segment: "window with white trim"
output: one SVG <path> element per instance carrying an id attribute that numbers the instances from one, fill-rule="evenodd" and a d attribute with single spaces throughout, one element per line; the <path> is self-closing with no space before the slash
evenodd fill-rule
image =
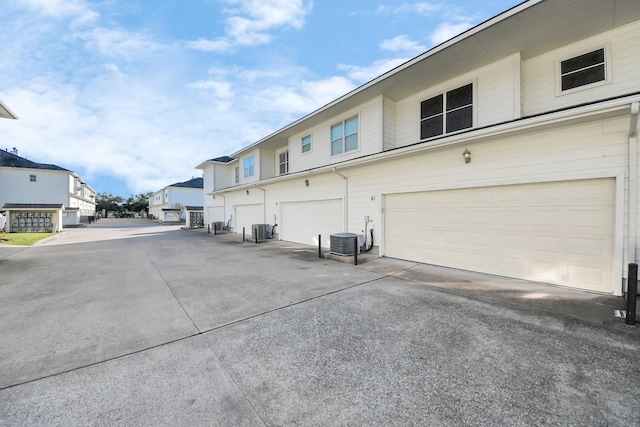
<path id="1" fill-rule="evenodd" d="M 603 48 L 574 57 L 560 62 L 560 68 L 561 90 L 565 91 L 579 87 L 606 80 L 606 62 L 605 49 Z"/>
<path id="2" fill-rule="evenodd" d="M 279 173 L 280 175 L 285 174 L 289 172 L 289 150 L 282 152 L 279 155 Z"/>
<path id="3" fill-rule="evenodd" d="M 30 182 L 36 182 L 36 175 L 30 175 Z"/>
<path id="4" fill-rule="evenodd" d="M 255 161 L 254 156 L 249 156 L 251 157 L 246 158 L 243 163 L 244 167 L 244 176 L 245 178 L 252 177 L 254 174 L 254 167 Z"/>
<path id="5" fill-rule="evenodd" d="M 302 153 L 306 153 L 311 151 L 312 145 L 311 147 L 312 140 L 311 135 L 307 135 L 309 136 L 306 136 L 301 139 L 302 149 Z"/>
<path id="6" fill-rule="evenodd" d="M 335 125 L 331 126 L 331 156 L 358 149 L 358 116 L 355 116 Z"/>
<path id="7" fill-rule="evenodd" d="M 437 136 L 452 133 L 461 130 L 473 127 L 473 84 L 471 83 L 466 85 L 431 98 L 421 102 L 420 121 L 420 139 L 426 139 Z"/>

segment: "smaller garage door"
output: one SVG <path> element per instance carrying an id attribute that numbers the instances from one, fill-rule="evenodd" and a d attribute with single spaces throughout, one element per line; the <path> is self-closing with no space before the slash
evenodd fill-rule
<path id="1" fill-rule="evenodd" d="M 389 195 L 385 197 L 385 252 L 387 256 L 499 275 L 605 292 L 612 292 L 614 220 L 614 179 L 595 179 L 591 180 L 569 181 Z"/>
<path id="2" fill-rule="evenodd" d="M 249 237 L 251 234 L 251 228 L 253 224 L 260 224 L 264 223 L 264 211 L 263 204 L 253 204 L 249 205 L 236 205 L 234 210 L 235 212 L 235 218 L 233 222 L 234 226 L 234 233 L 242 233 L 243 227 L 245 228 L 245 232 Z"/>
<path id="3" fill-rule="evenodd" d="M 282 240 L 304 244 L 318 246 L 318 235 L 322 235 L 322 246 L 327 248 L 330 247 L 330 235 L 336 233 L 344 232 L 344 212 L 342 199 L 332 199 L 328 200 L 299 202 L 287 202 L 281 204 L 281 216 L 279 225 Z"/>

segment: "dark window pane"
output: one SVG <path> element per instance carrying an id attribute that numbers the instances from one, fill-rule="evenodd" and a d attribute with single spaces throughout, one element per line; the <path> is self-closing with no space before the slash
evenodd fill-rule
<path id="1" fill-rule="evenodd" d="M 599 50 L 584 54 L 574 58 L 567 60 L 561 62 L 561 74 L 565 74 L 574 71 L 578 70 L 594 65 L 604 63 L 604 49 L 599 49 Z"/>
<path id="2" fill-rule="evenodd" d="M 448 112 L 446 117 L 447 123 L 447 133 L 456 131 L 472 127 L 473 123 L 473 119 L 472 114 L 473 110 L 472 106 L 468 106 L 449 113 Z"/>
<path id="3" fill-rule="evenodd" d="M 473 88 L 472 84 L 469 84 L 460 88 L 447 92 L 447 111 L 448 111 L 464 106 L 469 105 L 473 103 Z"/>
<path id="4" fill-rule="evenodd" d="M 420 138 L 424 139 L 443 134 L 443 119 L 442 114 L 438 116 L 421 121 L 421 134 Z"/>
<path id="5" fill-rule="evenodd" d="M 421 102 L 421 119 L 427 118 L 435 115 L 443 113 L 443 97 L 444 96 L 440 95 L 433 98 Z"/>
<path id="6" fill-rule="evenodd" d="M 588 68 L 584 70 L 568 74 L 562 77 L 562 90 L 566 90 L 590 84 L 596 82 L 605 80 L 605 66 L 603 64 L 594 67 Z"/>

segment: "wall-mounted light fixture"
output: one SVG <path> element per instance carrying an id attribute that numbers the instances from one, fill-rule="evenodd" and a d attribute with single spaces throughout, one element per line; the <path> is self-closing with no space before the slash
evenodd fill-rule
<path id="1" fill-rule="evenodd" d="M 305 182 L 305 186 L 307 186 L 308 188 L 309 184 L 309 180 L 308 179 L 304 179 L 306 180 L 303 182 Z"/>
<path id="2" fill-rule="evenodd" d="M 467 147 L 463 153 L 464 160 L 467 164 L 471 162 L 471 152 L 470 152 Z"/>
<path id="3" fill-rule="evenodd" d="M 249 190 L 246 190 L 246 194 L 249 195 Z"/>

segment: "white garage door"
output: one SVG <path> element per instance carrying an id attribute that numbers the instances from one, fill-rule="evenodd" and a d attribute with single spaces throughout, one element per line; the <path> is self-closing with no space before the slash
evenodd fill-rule
<path id="1" fill-rule="evenodd" d="M 264 209 L 263 204 L 252 204 L 250 205 L 236 205 L 234 211 L 235 213 L 233 223 L 235 227 L 233 231 L 236 233 L 242 233 L 243 226 L 245 229 L 246 236 L 250 237 L 252 234 L 252 224 L 264 224 Z"/>
<path id="2" fill-rule="evenodd" d="M 332 199 L 328 200 L 301 202 L 290 202 L 281 204 L 281 217 L 279 226 L 282 240 L 304 244 L 318 246 L 318 235 L 322 235 L 322 246 L 327 248 L 330 247 L 330 234 L 339 233 L 344 232 L 344 212 L 342 199 Z"/>
<path id="3" fill-rule="evenodd" d="M 613 292 L 612 279 L 614 225 L 614 179 L 596 179 L 591 180 L 517 185 L 391 195 L 385 196 L 385 256 L 499 275 L 605 292 Z"/>

